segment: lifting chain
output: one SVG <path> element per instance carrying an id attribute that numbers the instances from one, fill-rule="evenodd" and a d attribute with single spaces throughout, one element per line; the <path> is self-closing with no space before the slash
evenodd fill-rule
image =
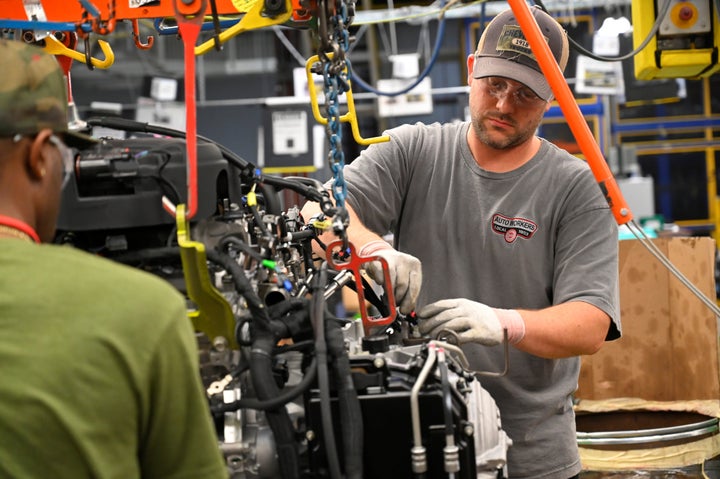
<path id="1" fill-rule="evenodd" d="M 345 56 L 351 41 L 348 29 L 354 16 L 354 0 L 318 0 L 317 11 L 317 33 L 319 37 L 319 67 L 316 73 L 321 73 L 323 77 L 326 116 L 328 120 L 326 130 L 329 146 L 328 161 L 333 174 L 333 186 L 332 190 L 336 206 L 335 220 L 332 225 L 336 233 L 346 242 L 345 229 L 349 220 L 345 208 L 346 186 L 343 175 L 344 161 L 344 154 L 342 150 L 342 138 L 340 104 L 340 96 L 350 89 L 347 74 L 347 65 Z"/>

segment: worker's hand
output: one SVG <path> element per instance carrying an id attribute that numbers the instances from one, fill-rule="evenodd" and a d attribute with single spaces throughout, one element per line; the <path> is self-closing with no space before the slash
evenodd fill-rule
<path id="1" fill-rule="evenodd" d="M 364 245 L 359 251 L 359 256 L 379 256 L 387 261 L 390 280 L 392 284 L 395 301 L 401 313 L 407 315 L 414 310 L 422 281 L 422 275 L 421 262 L 413 256 L 398 251 L 385 241 L 377 240 Z M 373 261 L 365 264 L 365 270 L 371 279 L 380 285 L 384 285 L 385 279 L 382 264 L 378 261 Z"/>
<path id="2" fill-rule="evenodd" d="M 462 298 L 444 299 L 425 306 L 417 312 L 420 332 L 435 338 L 444 330 L 454 331 L 460 344 L 472 342 L 490 346 L 496 345 L 502 342 L 504 338 L 504 330 L 507 329 L 509 342 L 515 344 L 523 338 L 525 333 L 525 325 L 521 315 L 515 310 L 499 309 L 493 308 L 481 303 Z"/>

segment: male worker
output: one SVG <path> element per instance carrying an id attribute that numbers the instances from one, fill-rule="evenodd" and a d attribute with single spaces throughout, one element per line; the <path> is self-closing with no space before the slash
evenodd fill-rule
<path id="1" fill-rule="evenodd" d="M 486 28 L 474 53 L 467 58 L 471 121 L 440 125 L 405 125 L 388 131 L 391 141 L 370 146 L 344 169 L 350 223 L 347 234 L 361 255 L 379 254 L 387 260 L 400 312 L 409 313 L 416 305 L 421 331 L 432 336 L 442 334 L 461 342 L 474 370 L 499 371 L 503 370 L 503 330 L 507 330 L 511 345 L 508 376 L 482 379 L 482 385 L 492 394 L 501 412 L 502 426 L 514 443 L 508 450 L 508 472 L 510 478 L 567 479 L 576 476 L 581 469 L 576 441 L 572 395 L 577 386 L 581 355 L 595 353 L 605 341 L 620 337 L 618 297 L 617 226 L 587 164 L 534 134 L 550 104 L 553 94 L 511 10 L 498 14 Z M 557 62 L 563 70 L 568 60 L 568 42 L 565 31 L 552 17 L 537 8 L 530 9 Z M 382 276 L 373 262 L 367 271 L 381 282 Z M 387 232 L 393 232 L 394 248 L 379 237 Z M 312 203 L 303 209 L 308 219 L 318 207 Z"/>
<path id="2" fill-rule="evenodd" d="M 37 47 L 14 41 L 0 39 L 0 217 L 0 477 L 12 479 L 52 478 L 56 479 L 225 478 L 227 474 L 199 375 L 197 347 L 182 296 L 161 279 L 66 246 L 43 244 L 53 238 L 62 185 L 73 170 L 73 153 L 69 146 L 86 146 L 91 139 L 68 132 L 66 84 L 56 59 Z"/>

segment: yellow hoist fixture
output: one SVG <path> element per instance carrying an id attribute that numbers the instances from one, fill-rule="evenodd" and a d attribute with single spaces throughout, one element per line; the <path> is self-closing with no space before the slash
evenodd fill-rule
<path id="1" fill-rule="evenodd" d="M 634 58 L 634 72 L 637 79 L 644 80 L 667 78 L 679 78 L 696 79 L 709 76 L 720 69 L 718 61 L 718 44 L 720 44 L 720 25 L 712 0 L 632 0 L 633 45 L 636 50 L 647 39 L 647 44 Z"/>
<path id="2" fill-rule="evenodd" d="M 179 246 L 188 298 L 195 303 L 195 308 L 189 311 L 188 315 L 197 331 L 204 332 L 212 342 L 219 337 L 224 337 L 232 349 L 238 348 L 234 330 L 235 320 L 232 308 L 223 295 L 213 286 L 208 269 L 204 244 L 191 240 L 190 225 L 186 217 L 184 203 L 176 206 L 177 237 Z"/>
<path id="3" fill-rule="evenodd" d="M 340 122 L 350 123 L 352 135 L 357 143 L 363 145 L 386 142 L 390 140 L 390 136 L 386 135 L 368 138 L 363 138 L 360 131 L 351 87 L 346 93 L 348 111 L 339 117 Z M 308 87 L 311 103 L 312 110 L 315 120 L 322 125 L 327 125 L 329 121 L 327 117 L 323 117 L 320 111 L 320 102 L 315 84 L 313 72 L 313 67 L 320 59 L 319 54 L 309 58 L 306 62 L 306 72 L 308 83 Z M 329 58 L 333 57 L 333 53 L 327 53 Z M 347 74 L 347 66 L 343 69 Z"/>

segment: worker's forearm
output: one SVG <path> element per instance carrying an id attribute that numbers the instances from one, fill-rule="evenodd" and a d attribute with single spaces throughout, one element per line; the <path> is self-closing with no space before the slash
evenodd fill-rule
<path id="1" fill-rule="evenodd" d="M 575 301 L 535 311 L 527 310 L 518 310 L 525 321 L 525 336 L 515 347 L 529 353 L 546 358 L 558 358 L 582 355 L 588 355 L 596 353 L 604 343 L 611 321 L 608 315 L 598 308 L 588 303 Z"/>
<path id="2" fill-rule="evenodd" d="M 348 237 L 349 241 L 353 244 L 358 252 L 359 252 L 362 247 L 372 241 L 382 240 L 381 236 L 368 229 L 360 220 L 356 213 L 348 203 L 345 204 L 349 216 Z"/>

